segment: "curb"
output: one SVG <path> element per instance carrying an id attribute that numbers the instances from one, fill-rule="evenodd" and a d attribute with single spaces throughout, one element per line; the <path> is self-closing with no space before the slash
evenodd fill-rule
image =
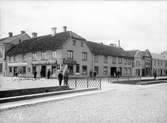
<path id="1" fill-rule="evenodd" d="M 167 83 L 167 81 L 163 80 L 156 80 L 154 81 L 142 82 L 138 82 L 135 84 L 139 85 L 143 85 L 156 84 L 163 83 Z"/>
<path id="2" fill-rule="evenodd" d="M 80 92 L 89 91 L 98 90 L 98 88 L 87 88 L 89 89 L 85 88 L 87 89 L 83 89 L 69 90 L 62 91 L 52 92 L 43 93 L 33 94 L 28 95 L 16 96 L 10 97 L 0 98 L 0 105 L 2 103 L 11 102 L 25 100 L 30 99 L 43 97 L 50 96 L 60 95 L 64 94 L 73 93 Z"/>
<path id="3" fill-rule="evenodd" d="M 148 79 L 134 80 L 129 80 L 117 81 L 113 81 L 113 83 L 124 84 L 139 84 L 142 83 L 140 84 L 145 83 L 151 83 L 151 84 L 155 82 L 156 83 L 158 81 L 162 81 L 167 80 L 167 78 L 157 78 L 159 79 L 154 80 L 156 79 Z M 129 82 L 133 82 L 134 83 L 129 83 Z M 163 82 L 158 82 L 161 83 Z"/>
<path id="4" fill-rule="evenodd" d="M 5 103 L 0 104 L 0 111 L 5 110 L 11 109 L 23 106 L 35 105 L 36 104 L 48 102 L 58 100 L 56 101 L 61 100 L 62 100 L 75 97 L 87 95 L 91 94 L 98 93 L 98 90 L 100 89 L 96 88 L 91 88 L 87 89 L 88 88 L 84 89 L 81 89 L 73 90 L 70 92 L 71 91 L 67 92 L 67 91 L 63 93 L 59 94 L 58 93 L 56 97 L 54 94 L 51 97 L 50 94 L 47 98 L 47 96 L 45 96 L 42 98 L 35 98 L 31 100 L 32 99 L 28 100 L 27 98 L 27 100 L 23 100 L 11 102 Z M 78 93 L 74 95 L 74 94 L 71 93 L 76 93 L 74 92 L 86 92 L 84 93 Z M 71 95 L 69 94 L 73 94 Z"/>

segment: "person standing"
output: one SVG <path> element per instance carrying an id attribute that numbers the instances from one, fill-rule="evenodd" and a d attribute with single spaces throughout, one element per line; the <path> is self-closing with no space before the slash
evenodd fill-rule
<path id="1" fill-rule="evenodd" d="M 156 79 L 157 75 L 156 70 L 154 72 L 154 79 Z"/>
<path id="2" fill-rule="evenodd" d="M 47 79 L 50 79 L 50 68 L 47 73 Z"/>
<path id="3" fill-rule="evenodd" d="M 62 81 L 63 79 L 63 75 L 61 70 L 58 75 L 59 86 L 61 86 Z"/>
<path id="4" fill-rule="evenodd" d="M 37 73 L 36 69 L 33 74 L 34 74 L 34 79 L 36 80 Z"/>
<path id="5" fill-rule="evenodd" d="M 67 86 L 68 86 L 68 75 L 69 77 L 68 68 L 64 73 L 64 85 Z"/>

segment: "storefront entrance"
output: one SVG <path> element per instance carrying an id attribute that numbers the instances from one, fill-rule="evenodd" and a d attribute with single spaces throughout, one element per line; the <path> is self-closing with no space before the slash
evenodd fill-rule
<path id="1" fill-rule="evenodd" d="M 116 75 L 116 67 L 110 67 L 110 75 L 113 77 L 117 76 Z"/>
<path id="2" fill-rule="evenodd" d="M 16 76 L 18 75 L 17 71 L 17 67 L 14 67 L 14 74 L 13 72 L 14 76 Z"/>
<path id="3" fill-rule="evenodd" d="M 41 73 L 40 71 L 41 77 L 46 77 L 46 66 L 44 65 L 42 66 L 41 67 Z"/>

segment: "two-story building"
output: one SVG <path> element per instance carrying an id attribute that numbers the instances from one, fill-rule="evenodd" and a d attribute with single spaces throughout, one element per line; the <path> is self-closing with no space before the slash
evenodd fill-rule
<path id="1" fill-rule="evenodd" d="M 152 68 L 153 68 L 152 71 L 152 75 L 155 71 L 156 72 L 158 76 L 162 76 L 167 75 L 167 58 L 160 54 L 155 53 L 151 53 L 153 61 Z"/>
<path id="2" fill-rule="evenodd" d="M 128 53 L 119 46 L 111 45 L 105 45 L 102 43 L 98 43 L 87 41 L 87 44 L 92 54 L 92 70 L 96 72 L 98 76 L 112 76 L 114 77 L 119 71 L 119 75 L 122 76 L 131 76 L 132 74 L 132 57 L 130 57 Z"/>
<path id="3" fill-rule="evenodd" d="M 8 76 L 14 76 L 20 74 L 27 77 L 32 77 L 34 71 L 37 71 L 37 77 L 45 77 L 48 70 L 51 70 L 52 76 L 56 76 L 57 71 L 63 69 L 64 65 L 67 64 L 71 75 L 84 76 L 89 76 L 91 71 L 96 71 L 97 76 L 115 76 L 117 70 L 123 76 L 130 76 L 132 73 L 132 59 L 127 52 L 120 47 L 112 46 L 88 41 L 82 37 L 75 33 L 71 31 L 67 31 L 66 25 L 63 32 L 59 33 L 56 32 L 56 28 L 52 28 L 53 31 L 53 35 L 39 36 L 41 37 L 34 36 L 34 38 L 26 40 L 9 50 L 7 54 L 8 66 Z"/>
<path id="4" fill-rule="evenodd" d="M 20 73 L 24 76 L 28 77 L 32 77 L 34 71 L 37 71 L 37 77 L 45 77 L 48 70 L 50 70 L 52 74 L 52 76 L 55 76 L 57 71 L 63 69 L 64 65 L 64 64 L 68 64 L 68 67 L 71 74 L 86 75 L 87 75 L 89 70 L 91 67 L 91 58 L 90 60 L 91 55 L 90 51 L 86 44 L 86 40 L 80 36 L 71 31 L 67 31 L 65 26 L 64 31 L 60 33 L 56 33 L 56 28 L 53 28 L 53 33 L 52 35 L 40 36 L 41 37 L 34 36 L 34 38 L 26 40 L 22 43 L 18 45 L 13 48 L 7 53 L 8 57 L 7 56 L 8 64 L 8 75 L 10 76 L 14 76 L 18 73 Z"/>
<path id="5" fill-rule="evenodd" d="M 29 39 L 30 37 L 25 31 L 21 31 L 21 34 L 15 35 L 14 36 L 12 32 L 9 32 L 9 36 L 5 38 L 0 39 L 0 74 L 5 75 L 6 75 L 7 70 L 6 61 L 6 54 L 9 49 L 16 45 L 20 43 L 24 40 Z"/>
<path id="6" fill-rule="evenodd" d="M 142 51 L 136 50 L 132 50 L 130 51 L 126 51 L 131 55 L 129 56 L 133 57 L 133 71 L 132 69 L 133 76 L 151 76 L 152 74 L 152 57 L 149 51 L 149 50 Z"/>

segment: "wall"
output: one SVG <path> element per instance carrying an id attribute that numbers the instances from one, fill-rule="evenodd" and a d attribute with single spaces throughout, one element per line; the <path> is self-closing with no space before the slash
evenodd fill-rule
<path id="1" fill-rule="evenodd" d="M 80 66 L 80 71 L 79 75 L 76 76 L 82 76 L 82 65 L 86 65 L 87 67 L 87 76 L 89 75 L 89 71 L 93 70 L 92 69 L 92 54 L 89 49 L 85 42 L 77 39 L 70 39 L 72 38 L 68 39 L 64 45 L 63 46 L 62 54 L 63 58 L 67 59 L 67 50 L 73 50 L 74 52 L 74 59 Z M 87 60 L 85 61 L 82 60 L 82 52 L 87 52 Z M 74 74 L 76 74 L 76 67 L 74 64 L 74 68 L 73 71 L 74 69 Z M 73 44 L 73 40 L 75 40 L 76 41 L 75 46 Z M 81 47 L 81 42 L 83 42 L 83 47 Z"/>

